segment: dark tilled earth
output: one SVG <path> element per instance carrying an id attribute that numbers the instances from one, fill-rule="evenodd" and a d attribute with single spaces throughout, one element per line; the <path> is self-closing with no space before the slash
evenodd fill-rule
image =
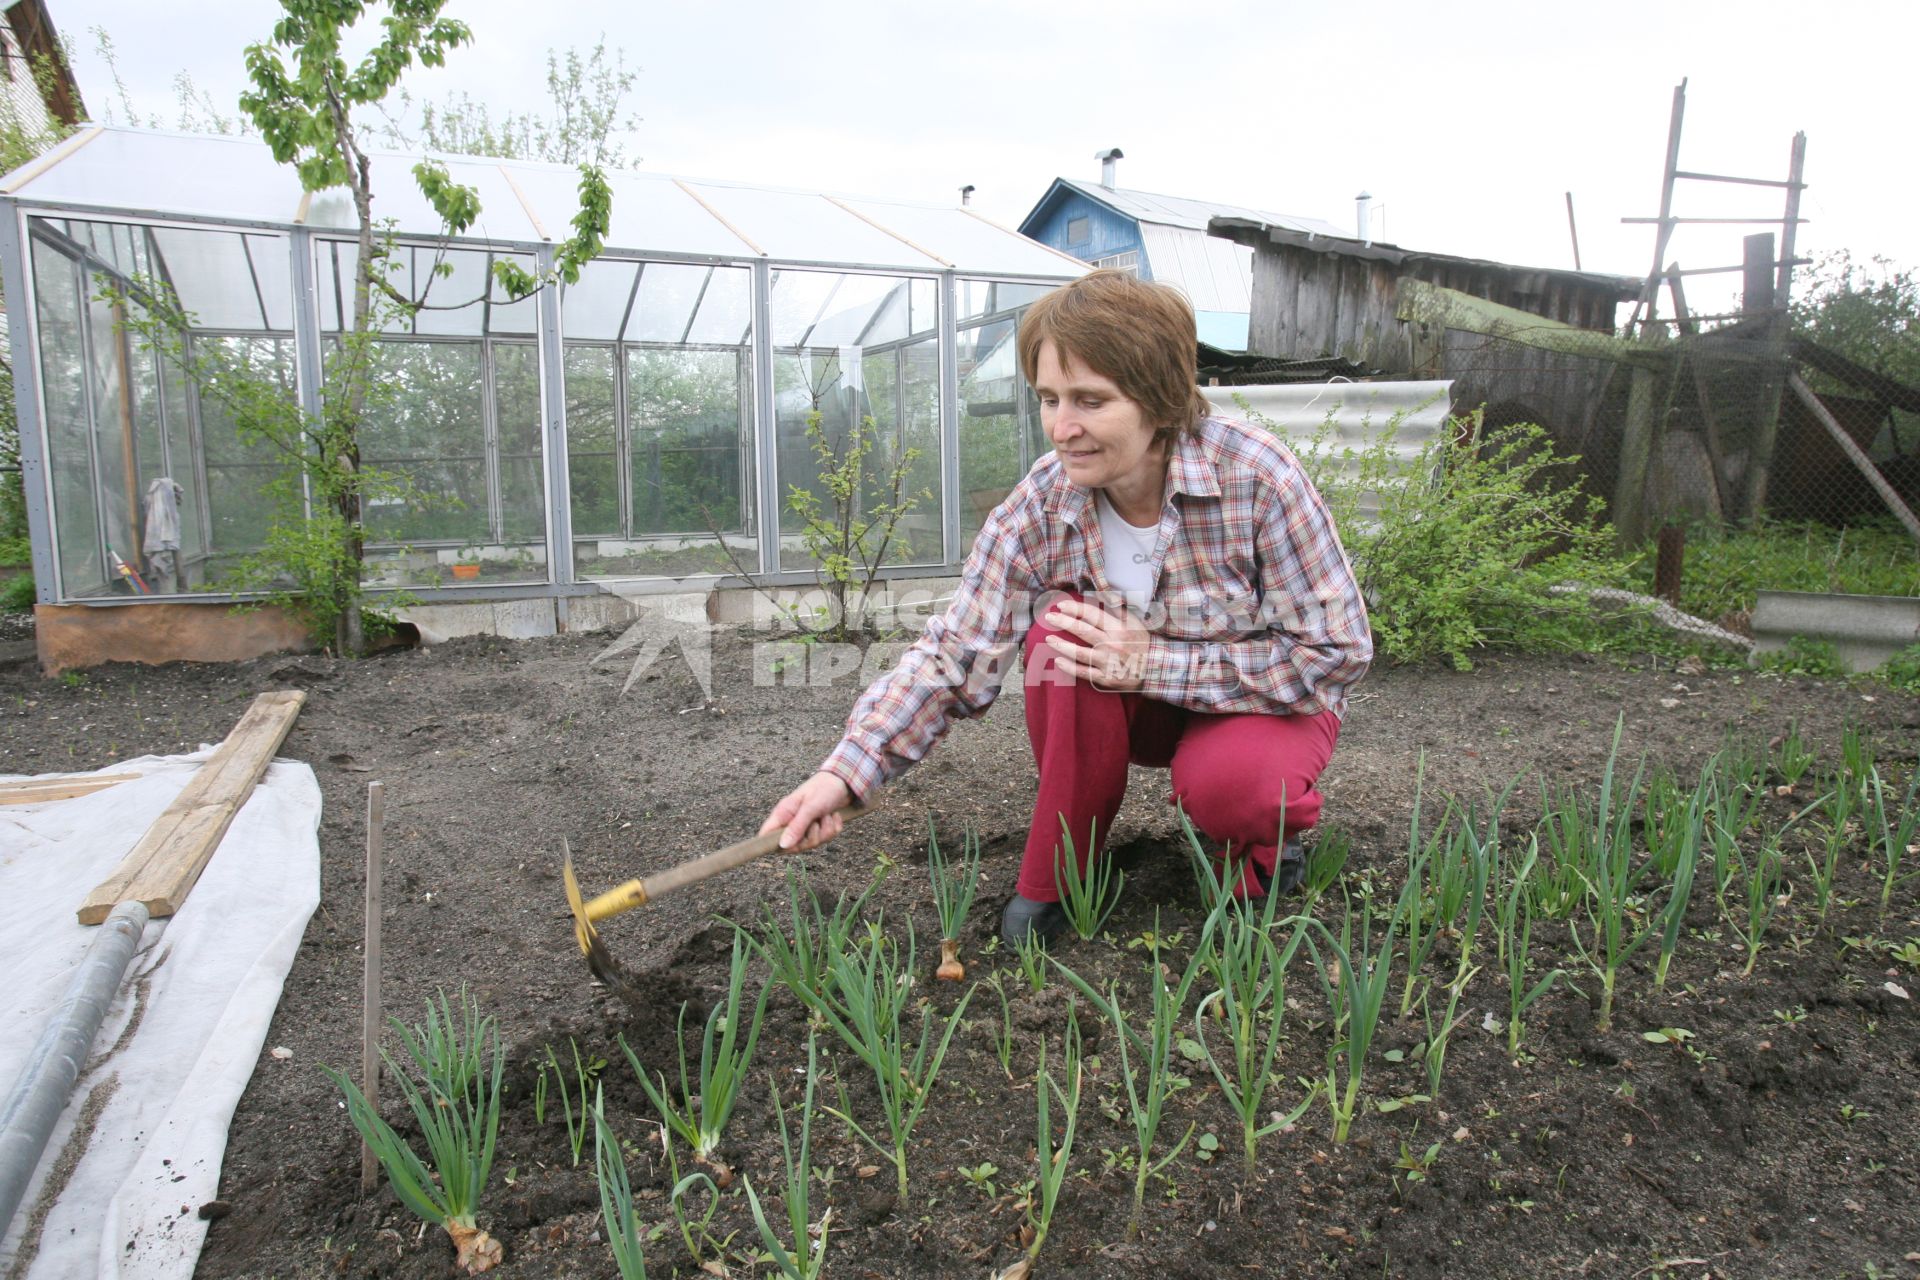
<path id="1" fill-rule="evenodd" d="M 269 1044 L 232 1125 L 220 1199 L 197 1274 L 208 1277 L 447 1277 L 450 1244 L 408 1217 L 390 1191 L 358 1195 L 358 1142 L 318 1066 L 358 1059 L 366 783 L 385 783 L 385 993 L 391 1011 L 464 984 L 499 1021 L 508 1058 L 506 1115 L 480 1221 L 505 1243 L 504 1276 L 608 1276 L 590 1148 L 576 1167 L 555 1091 L 537 1124 L 531 1095 L 547 1047 L 602 1059 L 608 1118 L 626 1142 L 654 1275 L 698 1273 L 670 1222 L 659 1133 L 618 1040 L 649 1066 L 669 1069 L 679 1007 L 696 1021 L 724 986 L 730 931 L 716 916 L 752 923 L 783 894 L 781 861 L 752 865 L 608 923 L 604 937 L 640 988 L 625 1002 L 592 981 L 572 939 L 557 867 L 563 837 L 590 892 L 741 838 L 831 746 L 856 686 L 773 686 L 745 637 L 720 637 L 710 701 L 671 656 L 622 696 L 626 659 L 595 665 L 608 635 L 529 642 L 473 640 L 348 663 L 311 655 L 230 666 L 116 667 L 45 681 L 26 664 L 0 671 L 0 772 L 65 772 L 221 739 L 255 692 L 297 686 L 311 697 L 282 753 L 312 763 L 325 793 L 322 901 L 287 983 Z M 1349 1143 L 1334 1144 L 1323 1105 L 1262 1144 L 1256 1172 L 1241 1170 L 1233 1119 L 1203 1065 L 1170 1103 L 1164 1135 L 1217 1134 L 1217 1156 L 1191 1145 L 1152 1180 L 1139 1235 L 1128 1234 L 1130 1130 L 1103 1112 L 1121 1096 L 1112 1034 L 1098 1040 L 1067 1193 L 1038 1269 L 1071 1276 L 1884 1276 L 1920 1274 L 1920 1044 L 1913 965 L 1880 946 L 1920 935 L 1912 882 L 1883 919 L 1871 870 L 1849 855 L 1832 917 L 1816 929 L 1800 872 L 1751 977 L 1702 892 L 1664 993 L 1654 992 L 1644 954 L 1625 973 L 1612 1031 L 1598 1034 L 1587 999 L 1555 989 L 1535 1009 L 1521 1061 L 1480 1023 L 1506 999 L 1489 964 L 1470 983 L 1438 1098 L 1360 1117 Z M 1347 877 L 1398 889 L 1420 762 L 1430 815 L 1444 792 L 1472 801 L 1525 771 L 1513 809 L 1537 815 L 1540 783 L 1594 783 L 1620 716 L 1626 754 L 1688 773 L 1731 732 L 1761 747 L 1795 723 L 1828 762 L 1847 722 L 1870 728 L 1884 760 L 1910 767 L 1920 734 L 1920 702 L 1879 687 L 1591 660 L 1489 656 L 1473 671 L 1382 669 L 1362 686 L 1326 780 L 1327 822 L 1353 838 Z M 1002 1010 L 992 988 L 978 988 L 912 1145 L 910 1195 L 900 1202 L 879 1157 L 824 1115 L 814 1132 L 815 1202 L 832 1206 L 828 1276 L 987 1276 L 1019 1257 L 1017 1187 L 1034 1173 L 1033 1062 L 1043 1037 L 1056 1064 L 1068 1000 L 1058 977 L 1038 996 L 1007 974 L 1013 1080 L 991 1048 Z M 1013 963 L 990 949 L 1035 785 L 1014 690 L 988 718 L 966 724 L 834 846 L 803 859 L 826 899 L 890 869 L 872 901 L 897 937 L 911 920 L 929 972 L 937 933 L 923 866 L 928 819 L 952 845 L 970 824 L 986 848 L 985 881 L 964 940 L 972 978 Z M 1163 776 L 1140 771 L 1114 835 L 1127 889 L 1106 940 L 1066 945 L 1059 956 L 1098 987 L 1113 979 L 1138 1000 L 1154 921 L 1182 963 L 1199 919 Z M 785 991 L 773 995 L 753 1074 L 722 1154 L 765 1192 L 783 1190 L 769 1076 L 797 1103 L 807 1020 Z M 1289 983 L 1281 1106 L 1326 1065 L 1326 1001 L 1303 960 Z M 712 1274 L 766 1274 L 739 1181 L 713 1217 Z M 1385 1026 L 1366 1080 L 1376 1098 L 1426 1091 L 1409 1051 L 1425 1033 L 1398 1021 Z M 844 1078 L 856 1118 L 872 1104 L 872 1083 L 823 1036 L 822 1103 Z M 1541 922 L 1534 943 L 1541 965 L 1572 964 L 1563 927 Z M 927 979 L 926 996 L 944 1013 L 967 988 Z M 1660 1027 L 1690 1030 L 1689 1051 L 1643 1037 Z M 1776 827 L 1811 793 L 1768 800 Z"/>

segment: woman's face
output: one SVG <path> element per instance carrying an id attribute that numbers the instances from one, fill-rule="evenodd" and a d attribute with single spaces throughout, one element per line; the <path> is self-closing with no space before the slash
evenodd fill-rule
<path id="1" fill-rule="evenodd" d="M 1154 431 L 1137 402 L 1125 396 L 1112 380 L 1092 370 L 1048 341 L 1042 344 L 1036 362 L 1035 390 L 1040 403 L 1042 424 L 1068 478 L 1085 487 L 1099 489 L 1149 487 L 1156 500 L 1164 473 L 1164 451 L 1154 447 Z"/>

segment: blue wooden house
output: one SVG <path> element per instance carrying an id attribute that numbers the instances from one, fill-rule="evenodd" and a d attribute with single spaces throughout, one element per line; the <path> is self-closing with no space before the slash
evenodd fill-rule
<path id="1" fill-rule="evenodd" d="M 1351 232 L 1321 220 L 1247 210 L 1243 207 L 1119 188 L 1114 183 L 1115 161 L 1122 157 L 1116 148 L 1095 157 L 1103 161 L 1102 180 L 1097 184 L 1059 177 L 1018 226 L 1024 235 L 1096 266 L 1132 270 L 1142 278 L 1177 285 L 1185 291 L 1195 308 L 1201 342 L 1230 351 L 1248 350 L 1253 250 L 1206 232 L 1211 218 L 1246 218 L 1312 235 L 1349 236 Z"/>

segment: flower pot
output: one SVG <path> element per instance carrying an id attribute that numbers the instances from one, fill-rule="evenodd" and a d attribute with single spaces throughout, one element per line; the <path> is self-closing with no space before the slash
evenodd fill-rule
<path id="1" fill-rule="evenodd" d="M 480 566 L 476 563 L 456 563 L 451 566 L 452 575 L 455 580 L 466 581 L 476 580 L 480 574 Z"/>

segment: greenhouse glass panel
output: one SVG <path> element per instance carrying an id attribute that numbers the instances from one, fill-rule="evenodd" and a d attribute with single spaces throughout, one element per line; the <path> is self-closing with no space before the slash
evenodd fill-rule
<path id="1" fill-rule="evenodd" d="M 744 534 L 747 528 L 746 510 L 749 480 L 742 463 L 747 441 L 742 351 L 735 349 L 701 350 L 632 349 L 626 354 L 634 530 L 637 535 L 712 542 L 714 534 Z M 709 544 L 705 553 L 671 556 L 654 572 L 726 572 L 725 556 Z"/>
<path id="2" fill-rule="evenodd" d="M 623 530 L 620 495 L 617 398 L 615 352 L 611 345 L 568 344 L 565 355 L 566 414 L 572 525 L 576 538 L 619 538 Z M 591 544 L 575 551 L 576 564 L 584 570 L 583 553 L 599 554 Z"/>
<path id="3" fill-rule="evenodd" d="M 37 235 L 32 242 L 45 437 L 63 594 L 68 597 L 101 596 L 110 590 L 99 526 L 91 448 L 92 429 L 88 403 L 80 271 L 77 263 Z"/>
<path id="4" fill-rule="evenodd" d="M 1044 284 L 996 281 L 964 278 L 957 281 L 958 323 L 1021 311 L 1059 285 L 1050 283 Z"/>
<path id="5" fill-rule="evenodd" d="M 498 452 L 502 541 L 517 544 L 534 544 L 528 551 L 544 564 L 546 487 L 542 450 L 542 419 L 537 349 L 532 343 L 491 343 Z"/>
<path id="6" fill-rule="evenodd" d="M 168 459 L 172 466 L 170 475 L 182 489 L 178 512 L 181 545 L 177 557 L 178 586 L 185 591 L 205 584 L 201 581 L 207 556 L 206 513 L 204 503 L 189 508 L 187 498 L 199 491 L 200 475 L 198 433 L 193 421 L 192 398 L 188 378 L 176 361 L 162 358 L 158 363 L 161 406 L 168 444 Z"/>
<path id="7" fill-rule="evenodd" d="M 138 545 L 134 523 L 139 500 L 133 491 L 137 481 L 135 429 L 128 400 L 122 398 L 128 344 L 115 322 L 115 308 L 97 295 L 88 298 L 90 343 L 89 396 L 93 412 L 95 484 L 109 573 L 126 579 L 119 566 L 137 567 Z"/>
<path id="8" fill-rule="evenodd" d="M 623 336 L 628 342 L 679 343 L 690 341 L 700 313 L 708 307 L 708 292 L 744 291 L 750 288 L 750 272 L 744 269 L 655 262 L 644 264 Z M 743 343 L 748 316 L 742 311 L 738 327 L 728 326 L 712 336 L 712 340 L 727 343 Z M 723 299 L 716 298 L 716 317 L 730 310 Z"/>
<path id="9" fill-rule="evenodd" d="M 811 570 L 818 564 L 803 535 L 808 521 L 791 496 L 796 488 L 811 496 L 822 522 L 833 523 L 834 499 L 822 477 L 865 441 L 852 519 L 872 526 L 859 545 L 860 557 L 887 564 L 937 564 L 945 559 L 941 536 L 937 293 L 912 277 L 785 270 L 774 276 L 776 444 L 782 502 L 779 566 L 784 570 Z M 886 508 L 904 507 L 889 536 L 884 530 Z"/>
<path id="10" fill-rule="evenodd" d="M 698 308 L 683 340 L 691 343 L 745 346 L 750 339 L 752 307 L 751 271 L 743 268 L 714 267 L 709 269 Z"/>
<path id="11" fill-rule="evenodd" d="M 881 349 L 864 356 L 862 377 L 875 433 L 874 458 L 884 460 L 864 469 L 861 512 L 872 513 L 882 506 L 900 505 L 907 508 L 878 556 L 883 564 L 930 564 L 944 559 L 937 498 L 940 488 L 938 350 L 937 337 L 909 345 Z M 895 424 L 891 436 L 881 424 Z"/>
<path id="12" fill-rule="evenodd" d="M 259 551 L 276 519 L 300 520 L 305 514 L 297 468 L 287 465 L 284 454 L 263 431 L 263 424 L 243 418 L 223 389 L 228 380 L 269 386 L 284 403 L 297 403 L 292 340 L 262 336 L 191 335 L 190 350 L 216 364 L 224 371 L 222 380 L 188 388 L 197 420 L 203 473 L 182 502 L 182 524 L 204 510 L 209 544 L 203 584 L 217 590 L 240 558 Z"/>
<path id="13" fill-rule="evenodd" d="M 774 259 L 835 263 L 859 263 L 908 270 L 936 270 L 943 264 L 818 193 L 770 189 L 709 182 L 687 183 L 711 209 Z"/>
<path id="14" fill-rule="evenodd" d="M 431 336 L 532 335 L 537 325 L 537 305 L 533 297 L 510 301 L 491 275 L 494 261 L 510 261 L 532 273 L 537 265 L 530 255 L 404 243 L 393 245 L 388 259 L 387 284 L 418 307 L 412 314 L 375 294 L 375 313 L 383 333 Z M 353 241 L 317 240 L 315 244 L 317 290 L 323 331 L 333 334 L 351 326 L 358 245 Z"/>
<path id="15" fill-rule="evenodd" d="M 575 285 L 562 285 L 562 333 L 570 340 L 612 340 L 620 336 L 622 323 L 632 303 L 639 264 L 603 259 L 585 264 Z"/>
<path id="16" fill-rule="evenodd" d="M 537 350 L 529 343 L 389 340 L 376 344 L 381 385 L 371 401 L 361 447 L 368 466 L 382 473 L 380 498 L 368 502 L 369 562 L 378 561 L 381 585 L 456 585 L 472 581 L 503 585 L 546 581 L 544 470 L 541 457 Z"/>
<path id="17" fill-rule="evenodd" d="M 957 290 L 963 315 L 956 342 L 960 402 L 959 465 L 961 555 L 971 545 L 985 519 L 1049 447 L 1040 436 L 1036 404 L 1019 369 L 1016 340 L 1020 311 L 1051 287 L 961 279 Z"/>
<path id="18" fill-rule="evenodd" d="M 432 585 L 440 581 L 443 563 L 478 562 L 492 536 L 480 343 L 383 341 L 374 345 L 376 383 L 358 436 L 366 487 L 364 512 L 370 556 L 379 560 L 378 580 L 382 586 Z M 451 558 L 436 554 L 450 549 Z"/>
<path id="19" fill-rule="evenodd" d="M 183 309 L 191 316 L 197 328 L 237 331 L 292 331 L 291 288 L 287 241 L 277 236 L 155 226 L 150 231 L 161 278 L 171 283 Z"/>
<path id="20" fill-rule="evenodd" d="M 36 275 L 48 273 L 41 308 L 50 464 L 63 598 L 229 588 L 223 577 L 239 557 L 259 549 L 276 514 L 274 480 L 287 474 L 280 454 L 254 439 L 275 423 L 235 422 L 230 405 L 250 403 L 234 393 L 236 379 L 264 377 L 270 390 L 254 404 L 295 405 L 290 343 L 265 326 L 291 324 L 289 268 L 284 237 L 214 229 L 153 228 L 113 222 L 31 218 Z M 168 355 L 121 328 L 129 307 L 141 315 L 139 303 L 111 301 L 108 290 L 146 291 L 171 285 L 195 327 L 160 344 L 203 354 L 210 361 L 212 385 L 190 388 Z M 181 535 L 170 573 L 153 563 L 144 546 L 150 504 L 162 479 L 177 484 Z"/>
<path id="21" fill-rule="evenodd" d="M 404 278 L 397 272 L 393 283 L 420 306 L 414 317 L 414 332 L 421 335 L 478 336 L 486 331 L 487 311 L 486 301 L 493 289 L 488 267 L 488 254 L 476 251 L 428 248 L 415 245 L 403 249 L 410 267 Z"/>
<path id="22" fill-rule="evenodd" d="M 758 554 L 750 517 L 753 488 L 750 351 L 751 273 L 748 268 L 650 261 L 637 264 L 607 264 L 609 281 L 626 280 L 632 291 L 613 320 L 623 338 L 614 347 L 575 341 L 575 330 L 567 329 L 567 400 L 576 572 L 583 578 L 677 577 L 757 568 Z"/>
<path id="23" fill-rule="evenodd" d="M 509 299 L 497 281 L 493 286 L 487 305 L 486 333 L 497 335 L 532 336 L 538 330 L 538 313 L 537 294 L 523 297 L 516 300 Z M 511 260 L 530 272 L 534 267 L 534 260 L 528 256 L 496 254 L 490 256 L 490 261 Z"/>
<path id="24" fill-rule="evenodd" d="M 531 271 L 536 265 L 529 255 L 405 242 L 391 248 L 389 283 L 416 306 L 410 311 L 383 301 L 375 311 L 386 338 L 377 344 L 379 383 L 369 400 L 362 455 L 391 478 L 384 491 L 368 499 L 369 561 L 379 560 L 377 582 L 383 586 L 445 585 L 475 579 L 497 584 L 546 580 L 545 495 L 537 348 L 527 342 L 492 342 L 490 335 L 530 337 L 537 326 L 537 302 L 531 297 L 510 302 L 493 279 L 493 264 L 506 258 Z M 346 241 L 318 241 L 315 250 L 322 329 L 338 334 L 343 316 L 350 320 L 356 244 Z"/>

